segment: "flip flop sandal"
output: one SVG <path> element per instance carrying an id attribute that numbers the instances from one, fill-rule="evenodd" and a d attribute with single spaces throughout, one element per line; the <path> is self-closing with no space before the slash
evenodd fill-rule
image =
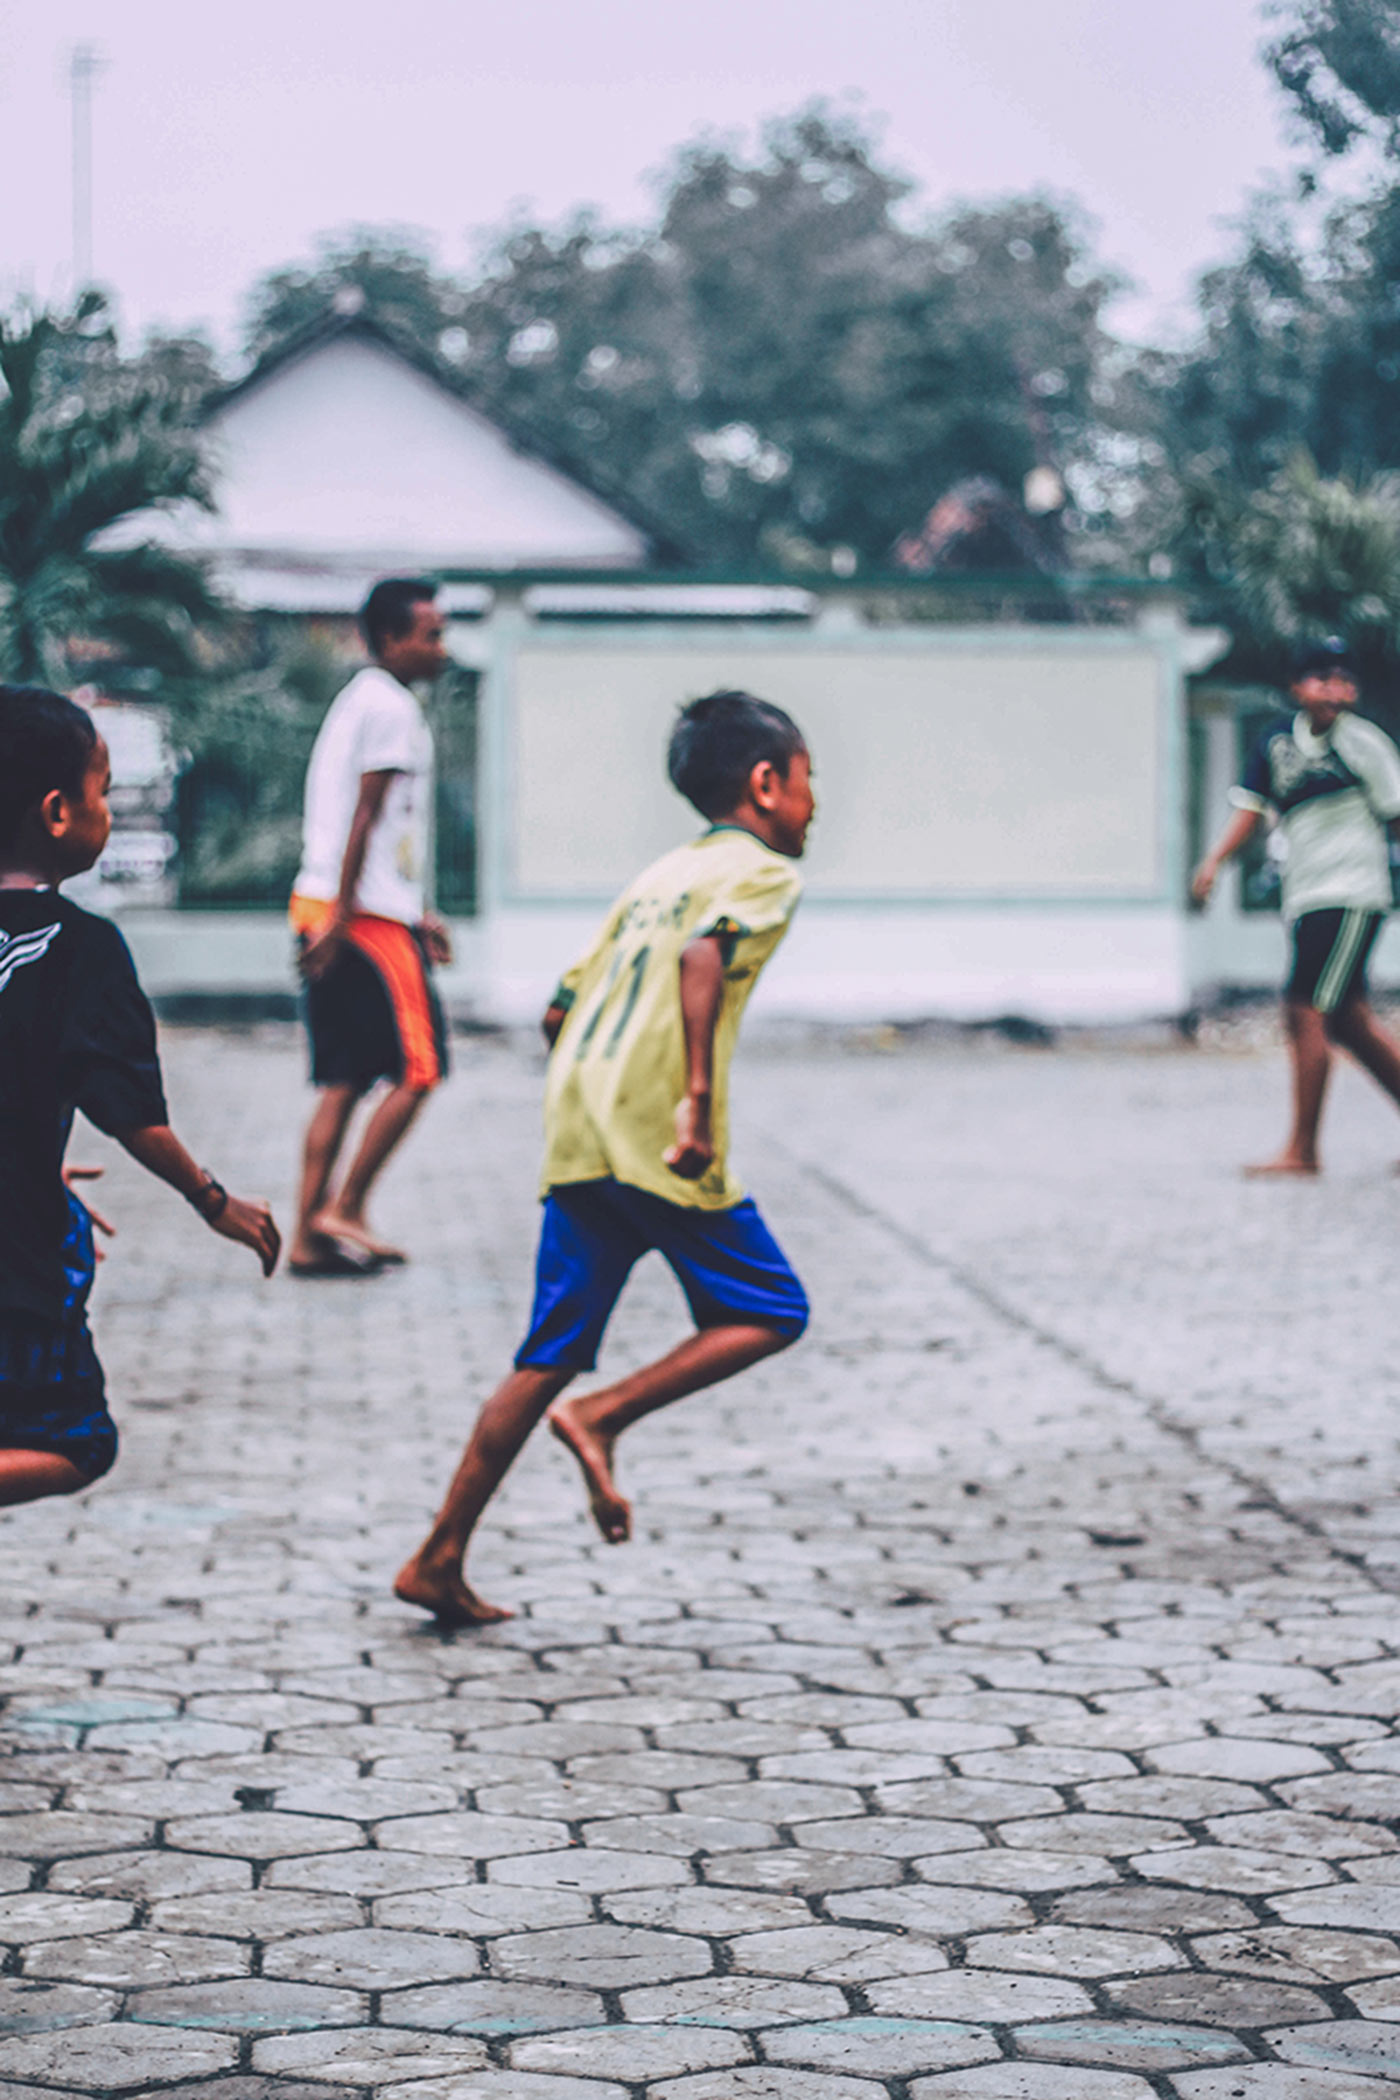
<path id="1" fill-rule="evenodd" d="M 336 1244 L 325 1253 L 309 1261 L 289 1261 L 287 1265 L 288 1273 L 299 1278 L 366 1278 L 378 1274 L 382 1265 L 372 1257 L 365 1256 L 353 1257 Z"/>

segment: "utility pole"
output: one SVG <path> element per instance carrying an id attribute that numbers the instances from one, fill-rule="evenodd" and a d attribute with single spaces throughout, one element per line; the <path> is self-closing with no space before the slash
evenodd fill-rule
<path id="1" fill-rule="evenodd" d="M 87 42 L 75 45 L 70 53 L 69 72 L 72 124 L 72 276 L 75 296 L 89 287 L 93 277 L 92 100 L 94 84 L 103 67 L 98 47 Z"/>

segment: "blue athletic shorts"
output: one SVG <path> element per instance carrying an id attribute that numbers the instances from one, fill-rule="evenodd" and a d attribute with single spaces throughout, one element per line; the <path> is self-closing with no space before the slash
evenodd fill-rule
<path id="1" fill-rule="evenodd" d="M 69 1192 L 70 1223 L 63 1250 L 66 1287 L 62 1313 L 58 1320 L 45 1320 L 20 1309 L 0 1309 L 0 1448 L 52 1452 L 69 1460 L 92 1481 L 110 1469 L 117 1455 L 117 1429 L 106 1407 L 104 1378 L 84 1313 L 95 1270 L 91 1220 L 83 1204 Z"/>
<path id="2" fill-rule="evenodd" d="M 678 1278 L 698 1328 L 747 1323 L 771 1327 L 795 1341 L 810 1317 L 805 1291 L 751 1199 L 725 1210 L 707 1211 L 676 1204 L 610 1179 L 557 1186 L 545 1197 L 536 1273 L 536 1291 L 529 1332 L 515 1359 L 517 1367 L 592 1369 L 609 1319 L 633 1266 L 648 1250 L 660 1251 Z"/>

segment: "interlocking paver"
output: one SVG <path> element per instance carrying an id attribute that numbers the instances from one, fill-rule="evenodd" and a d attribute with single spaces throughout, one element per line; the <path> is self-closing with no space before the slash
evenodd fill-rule
<path id="1" fill-rule="evenodd" d="M 1272 1107 L 1264 1059 L 1077 1049 L 1057 1056 L 908 1046 L 885 1058 L 793 1046 L 750 1062 L 746 1134 L 767 1204 L 812 1285 L 818 1318 L 801 1352 L 640 1428 L 624 1456 L 640 1537 L 621 1555 L 595 1542 L 563 1456 L 540 1439 L 482 1532 L 478 1580 L 522 1615 L 482 1634 L 440 1638 L 389 1601 L 384 1581 L 433 1503 L 473 1402 L 513 1347 L 528 1285 L 539 1074 L 511 1045 L 474 1043 L 383 1198 L 415 1245 L 410 1268 L 337 1293 L 241 1277 L 118 1158 L 108 1185 L 124 1231 L 99 1284 L 98 1324 L 127 1445 L 119 1471 L 86 1497 L 0 1517 L 0 1947 L 0 2098 L 135 2091 L 230 2100 L 623 2100 L 875 2100 L 897 2079 L 913 2100 L 1360 2100 L 1400 2091 L 1400 1637 L 1400 1459 L 1383 1322 L 1336 1324 L 1333 1299 L 1293 1259 L 1300 1202 L 1366 1304 L 1387 1303 L 1392 1224 L 1383 1104 L 1338 1082 L 1330 1176 L 1303 1192 L 1235 1182 L 1237 1131 Z M 303 1108 L 299 1054 L 286 1032 L 170 1038 L 171 1086 L 216 1153 L 276 1187 Z M 607 1364 L 632 1363 L 676 1332 L 672 1286 L 644 1265 L 619 1317 Z"/>

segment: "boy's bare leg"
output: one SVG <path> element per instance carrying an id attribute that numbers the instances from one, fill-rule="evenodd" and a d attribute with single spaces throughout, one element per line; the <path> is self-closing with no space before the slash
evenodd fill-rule
<path id="1" fill-rule="evenodd" d="M 656 1362 L 619 1381 L 549 1409 L 549 1428 L 574 1454 L 582 1470 L 594 1519 L 603 1537 L 611 1543 L 625 1542 L 631 1535 L 631 1507 L 619 1493 L 612 1476 L 612 1454 L 617 1437 L 634 1422 L 684 1396 L 717 1383 L 790 1344 L 790 1337 L 769 1326 L 735 1324 L 701 1329 Z"/>
<path id="2" fill-rule="evenodd" d="M 311 1223 L 325 1202 L 329 1182 L 360 1092 L 350 1085 L 323 1087 L 305 1136 L 295 1232 L 288 1256 L 291 1263 L 315 1262 L 325 1251 Z"/>
<path id="3" fill-rule="evenodd" d="M 576 1374 L 569 1368 L 534 1369 L 514 1369 L 483 1407 L 440 1511 L 426 1539 L 395 1580 L 394 1592 L 401 1600 L 427 1610 L 444 1623 L 459 1625 L 488 1623 L 510 1617 L 512 1613 L 481 1598 L 464 1581 L 463 1563 L 475 1524 L 546 1409 Z"/>
<path id="4" fill-rule="evenodd" d="M 1400 1046 L 1378 1023 L 1373 1011 L 1365 1000 L 1354 999 L 1330 1017 L 1330 1033 L 1333 1040 L 1342 1044 L 1396 1102 L 1400 1104 Z"/>
<path id="5" fill-rule="evenodd" d="M 88 1477 L 70 1461 L 55 1453 L 20 1449 L 0 1449 L 0 1506 L 15 1505 L 46 1497 L 75 1493 L 89 1484 Z"/>
<path id="6" fill-rule="evenodd" d="M 346 1240 L 381 1260 L 396 1261 L 404 1259 L 403 1251 L 378 1239 L 368 1227 L 364 1213 L 371 1186 L 416 1117 L 429 1090 L 398 1083 L 377 1104 L 366 1127 L 357 1154 L 337 1195 L 320 1206 L 311 1221 L 311 1230 L 327 1238 Z"/>
<path id="7" fill-rule="evenodd" d="M 1332 1061 L 1327 1018 L 1315 1009 L 1291 1000 L 1285 1002 L 1284 1012 L 1290 1040 L 1293 1082 L 1293 1125 L 1283 1153 L 1268 1161 L 1247 1167 L 1244 1172 L 1250 1177 L 1313 1176 L 1319 1172 L 1317 1143 L 1320 1120 Z"/>

